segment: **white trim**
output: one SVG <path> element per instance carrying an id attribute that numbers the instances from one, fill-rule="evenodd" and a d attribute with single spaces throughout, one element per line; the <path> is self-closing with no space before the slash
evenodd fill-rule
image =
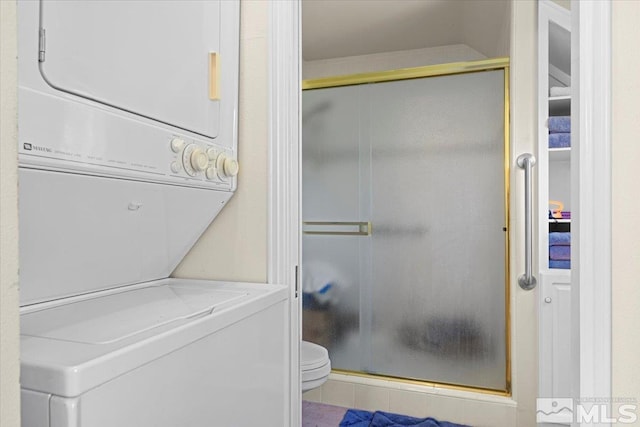
<path id="1" fill-rule="evenodd" d="M 300 318 L 301 304 L 296 291 L 296 266 L 299 266 L 300 254 L 300 163 L 300 103 L 301 93 L 300 0 L 269 2 L 270 17 L 269 32 L 270 113 L 269 176 L 268 282 L 284 284 L 290 286 L 290 329 L 289 333 L 290 345 L 290 381 L 285 391 L 290 393 L 289 426 L 301 426 L 301 397 L 299 364 Z"/>
<path id="2" fill-rule="evenodd" d="M 574 398 L 611 397 L 611 152 L 611 3 L 603 1 L 582 2 L 573 0 L 572 63 L 573 93 L 572 114 L 575 124 L 572 137 L 578 141 L 572 150 L 572 205 L 577 214 L 572 218 L 574 273 L 572 305 L 579 310 L 572 310 L 572 327 L 575 332 L 572 344 L 573 354 L 580 356 L 573 373 Z M 590 423 L 589 425 L 606 426 L 610 423 Z"/>

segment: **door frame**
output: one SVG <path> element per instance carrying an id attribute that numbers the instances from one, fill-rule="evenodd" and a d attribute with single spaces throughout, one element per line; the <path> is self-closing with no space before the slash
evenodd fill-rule
<path id="1" fill-rule="evenodd" d="M 573 239 L 572 303 L 579 310 L 572 310 L 572 353 L 580 355 L 573 369 L 573 398 L 611 398 L 611 357 L 612 313 L 611 306 L 612 284 L 611 250 L 612 240 L 611 209 L 612 199 L 611 176 L 611 66 L 612 46 L 611 39 L 612 21 L 611 2 L 605 1 L 583 2 L 572 0 L 572 65 L 574 84 L 572 92 L 576 108 L 572 109 L 572 130 L 578 142 L 571 155 L 572 205 L 577 207 L 576 218 L 572 219 Z M 607 426 L 611 423 L 591 423 L 589 425 Z"/>
<path id="2" fill-rule="evenodd" d="M 301 426 L 301 382 L 299 364 L 299 356 L 301 336 L 301 299 L 299 295 L 300 278 L 299 269 L 301 254 L 301 206 L 300 202 L 301 188 L 301 152 L 300 148 L 301 134 L 301 0 L 269 1 L 269 114 L 268 237 L 268 283 L 284 284 L 289 287 L 290 302 L 289 309 L 289 381 L 285 382 L 286 392 L 289 396 L 288 418 L 290 427 Z"/>

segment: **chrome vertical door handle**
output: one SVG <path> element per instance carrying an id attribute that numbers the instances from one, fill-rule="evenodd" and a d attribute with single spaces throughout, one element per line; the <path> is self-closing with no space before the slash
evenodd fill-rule
<path id="1" fill-rule="evenodd" d="M 525 204 L 524 208 L 525 214 L 525 273 L 518 278 L 518 283 L 523 290 L 530 290 L 536 287 L 537 282 L 532 270 L 533 266 L 533 242 L 532 203 L 532 169 L 536 162 L 535 157 L 529 153 L 520 155 L 517 159 L 517 165 L 524 170 L 524 174 L 525 181 L 524 185 L 525 191 Z"/>

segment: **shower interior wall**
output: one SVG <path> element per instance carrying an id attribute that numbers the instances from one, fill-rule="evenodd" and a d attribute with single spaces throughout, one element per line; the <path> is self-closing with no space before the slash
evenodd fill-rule
<path id="1" fill-rule="evenodd" d="M 374 54 L 306 61 L 302 62 L 302 74 L 304 80 L 361 73 L 376 72 L 448 63 L 470 61 L 486 59 L 485 55 L 464 44 L 451 45 L 428 48 L 397 51 Z"/>

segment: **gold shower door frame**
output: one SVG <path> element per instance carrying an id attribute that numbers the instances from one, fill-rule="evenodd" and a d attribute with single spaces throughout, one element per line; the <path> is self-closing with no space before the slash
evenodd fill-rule
<path id="1" fill-rule="evenodd" d="M 506 381 L 504 389 L 494 389 L 437 382 L 417 380 L 345 370 L 334 369 L 333 372 L 362 377 L 390 380 L 399 382 L 483 393 L 504 396 L 511 396 L 511 356 L 510 277 L 509 261 L 510 257 L 510 231 L 509 227 L 510 219 L 509 199 L 510 195 L 509 183 L 510 173 L 510 107 L 509 78 L 510 62 L 508 57 L 475 61 L 461 62 L 369 73 L 364 73 L 306 80 L 302 80 L 302 90 L 308 90 L 413 79 L 440 76 L 463 74 L 495 70 L 504 70 L 504 204 L 505 222 L 504 226 L 505 234 L 505 321 Z"/>

